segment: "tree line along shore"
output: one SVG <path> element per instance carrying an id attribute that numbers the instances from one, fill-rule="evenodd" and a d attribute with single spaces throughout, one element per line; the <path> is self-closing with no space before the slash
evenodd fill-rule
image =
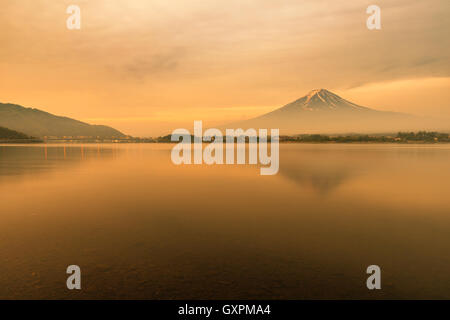
<path id="1" fill-rule="evenodd" d="M 399 132 L 396 134 L 375 134 L 371 135 L 367 134 L 328 135 L 322 134 L 309 134 L 287 135 L 283 135 L 279 137 L 279 142 L 304 143 L 384 143 L 450 143 L 450 134 L 446 133 L 420 131 L 418 132 Z M 155 139 L 155 142 L 166 143 L 172 143 L 171 139 L 171 135 L 167 135 Z M 224 143 L 227 137 L 223 137 Z M 267 141 L 271 141 L 270 136 Z M 248 137 L 245 141 L 248 142 Z"/>
<path id="2" fill-rule="evenodd" d="M 419 131 L 417 132 L 399 132 L 396 134 L 353 134 L 339 135 L 311 134 L 283 135 L 278 138 L 281 143 L 415 143 L 419 144 L 442 143 L 450 143 L 450 134 L 431 131 Z M 51 137 L 37 138 L 12 130 L 0 127 L 0 143 L 40 143 L 44 142 L 51 143 L 56 143 L 60 142 L 69 143 L 141 143 L 175 143 L 171 139 L 171 135 L 168 135 L 155 138 L 144 138 L 128 136 L 121 138 L 78 137 Z M 224 143 L 227 137 L 223 137 Z M 272 139 L 268 137 L 269 143 Z M 211 141 L 214 141 L 214 137 L 212 137 Z M 248 137 L 245 141 L 248 142 Z"/>

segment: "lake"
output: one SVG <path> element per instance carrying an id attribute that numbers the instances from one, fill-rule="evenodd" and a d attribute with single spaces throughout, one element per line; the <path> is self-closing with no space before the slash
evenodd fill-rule
<path id="1" fill-rule="evenodd" d="M 260 176 L 258 165 L 173 165 L 170 158 L 171 144 L 41 144 L 37 145 L 0 145 L 0 299 L 246 299 L 342 299 L 450 298 L 450 145 L 338 144 L 280 144 L 280 172 L 273 176 Z M 82 290 L 68 290 L 66 268 L 73 264 L 81 266 Z M 367 290 L 368 265 L 380 265 L 382 290 Z"/>

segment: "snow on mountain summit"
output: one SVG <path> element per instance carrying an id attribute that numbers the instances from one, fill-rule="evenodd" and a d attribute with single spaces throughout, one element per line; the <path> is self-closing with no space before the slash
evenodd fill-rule
<path id="1" fill-rule="evenodd" d="M 303 97 L 279 109 L 279 111 L 283 112 L 290 111 L 297 111 L 301 110 L 310 111 L 343 110 L 353 110 L 355 111 L 368 110 L 368 108 L 362 107 L 344 99 L 337 95 L 325 89 L 314 89 L 307 94 Z"/>

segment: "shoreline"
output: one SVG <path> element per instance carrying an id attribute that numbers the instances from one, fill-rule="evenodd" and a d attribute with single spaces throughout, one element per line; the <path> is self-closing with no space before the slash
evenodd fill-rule
<path id="1" fill-rule="evenodd" d="M 280 144 L 361 144 L 365 145 L 372 144 L 381 144 L 404 145 L 443 145 L 450 144 L 450 141 L 446 142 L 440 141 L 435 142 L 419 141 L 362 141 L 347 141 L 343 142 L 335 141 L 318 142 L 310 141 L 279 141 Z M 73 140 L 69 141 L 18 141 L 20 140 L 8 141 L 0 140 L 0 145 L 5 144 L 19 144 L 23 145 L 40 144 L 54 145 L 61 144 L 177 144 L 180 142 L 173 142 L 169 141 L 165 142 L 160 142 L 156 141 L 150 142 L 125 141 L 121 142 L 103 141 L 84 141 L 80 140 L 76 141 Z M 268 141 L 267 143 L 269 144 L 272 142 Z M 245 144 L 249 144 L 249 142 L 245 142 Z"/>

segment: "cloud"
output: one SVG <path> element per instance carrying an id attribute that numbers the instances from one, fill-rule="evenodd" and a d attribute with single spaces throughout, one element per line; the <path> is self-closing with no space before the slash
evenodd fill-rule
<path id="1" fill-rule="evenodd" d="M 185 54 L 183 49 L 173 49 L 169 52 L 150 55 L 141 54 L 133 58 L 128 62 L 125 62 L 121 69 L 124 73 L 126 77 L 130 77 L 139 80 L 145 80 L 146 77 L 160 77 L 167 73 L 174 73 L 181 62 Z"/>
<path id="2" fill-rule="evenodd" d="M 0 15 L 0 67 L 2 71 L 0 99 L 26 103 L 30 105 L 45 105 L 60 114 L 69 113 L 83 118 L 102 117 L 104 112 L 113 113 L 120 117 L 135 114 L 145 115 L 171 108 L 184 109 L 187 116 L 194 107 L 211 109 L 220 114 L 220 107 L 245 106 L 280 106 L 317 87 L 339 90 L 404 79 L 450 76 L 450 39 L 447 35 L 450 25 L 448 15 L 450 4 L 448 0 L 415 1 L 411 0 L 380 0 L 382 29 L 373 32 L 366 28 L 366 8 L 373 2 L 369 0 L 341 1 L 309 0 L 302 1 L 244 0 L 215 1 L 117 0 L 78 1 L 82 10 L 82 30 L 73 33 L 65 28 L 66 6 L 74 1 L 32 0 L 3 0 Z"/>

